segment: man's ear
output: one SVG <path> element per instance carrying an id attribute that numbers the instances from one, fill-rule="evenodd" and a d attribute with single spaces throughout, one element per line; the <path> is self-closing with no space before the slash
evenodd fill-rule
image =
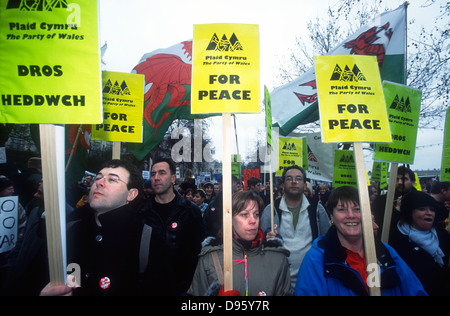
<path id="1" fill-rule="evenodd" d="M 137 197 L 139 193 L 138 189 L 134 188 L 133 188 L 129 190 L 128 191 L 127 202 L 131 202 L 132 201 Z"/>

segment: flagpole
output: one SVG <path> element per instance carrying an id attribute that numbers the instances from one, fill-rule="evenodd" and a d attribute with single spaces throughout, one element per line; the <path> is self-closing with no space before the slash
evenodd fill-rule
<path id="1" fill-rule="evenodd" d="M 390 169 L 389 176 L 388 190 L 386 198 L 385 210 L 384 214 L 382 230 L 381 238 L 382 242 L 388 243 L 392 218 L 392 214 L 394 205 L 395 192 L 395 188 L 397 180 L 398 167 L 398 163 L 392 161 Z M 407 20 L 407 10 L 409 2 L 405 1 L 403 5 L 405 8 L 405 44 L 404 73 L 403 84 L 407 84 Z"/>
<path id="2" fill-rule="evenodd" d="M 232 114 L 234 119 L 234 129 L 236 141 L 237 154 L 239 158 L 239 149 L 237 133 L 236 114 Z M 239 166 L 239 183 L 240 185 L 242 181 L 241 180 L 241 169 Z"/>
<path id="3" fill-rule="evenodd" d="M 272 167 L 272 146 L 270 145 L 268 145 L 269 157 L 269 167 L 270 187 L 270 205 L 271 225 L 271 230 L 272 234 L 275 230 L 274 225 L 274 203 L 273 186 Z"/>

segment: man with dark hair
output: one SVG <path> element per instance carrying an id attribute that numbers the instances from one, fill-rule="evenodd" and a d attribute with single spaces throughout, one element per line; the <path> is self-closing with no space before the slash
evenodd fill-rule
<path id="1" fill-rule="evenodd" d="M 40 294 L 45 295 L 63 295 L 67 294 L 103 296 L 108 295 L 137 295 L 142 294 L 142 274 L 147 266 L 147 262 L 141 251 L 141 244 L 149 250 L 144 238 L 146 229 L 139 213 L 139 198 L 143 185 L 143 180 L 140 172 L 133 164 L 119 160 L 111 160 L 104 164 L 93 180 L 89 194 L 89 203 L 71 213 L 67 226 L 67 237 L 68 263 L 76 263 L 81 270 L 79 274 L 82 278 L 74 281 L 81 286 L 74 289 L 66 286 L 47 286 Z"/>
<path id="2" fill-rule="evenodd" d="M 297 278 L 298 271 L 304 256 L 311 247 L 314 239 L 326 233 L 330 225 L 329 218 L 322 204 L 318 201 L 310 203 L 304 194 L 304 190 L 306 183 L 306 172 L 300 166 L 294 165 L 283 170 L 281 187 L 285 190 L 283 196 L 274 202 L 274 231 L 279 233 L 283 239 L 284 245 L 291 253 L 288 259 L 290 266 L 291 281 L 292 289 L 294 289 Z M 271 206 L 267 205 L 264 211 L 261 220 L 261 226 L 264 232 L 266 233 L 272 230 L 271 223 Z"/>
<path id="3" fill-rule="evenodd" d="M 446 201 L 450 201 L 450 181 L 446 181 L 442 182 L 438 181 L 434 181 L 431 187 L 430 194 L 437 202 L 441 204 L 445 202 Z"/>
<path id="4" fill-rule="evenodd" d="M 247 181 L 247 190 L 252 190 L 257 193 L 260 194 L 261 182 L 262 181 L 258 178 L 254 177 L 250 177 Z"/>
<path id="5" fill-rule="evenodd" d="M 408 193 L 412 191 L 416 191 L 414 185 L 416 180 L 414 172 L 409 168 L 403 165 L 398 167 L 397 174 L 397 180 L 395 186 L 394 201 L 391 221 L 390 232 L 392 232 L 393 228 L 396 227 L 399 218 L 399 214 L 402 197 Z M 383 228 L 383 226 L 385 211 L 387 195 L 380 195 L 373 201 L 372 206 L 372 212 L 375 218 L 375 222 L 379 227 L 377 235 L 381 236 Z"/>
<path id="6" fill-rule="evenodd" d="M 436 212 L 436 220 L 439 225 L 445 226 L 445 221 L 448 219 L 450 210 L 450 181 L 446 181 L 442 182 L 438 181 L 433 181 L 430 192 L 430 196 L 434 198 L 438 204 L 440 208 Z"/>
<path id="7" fill-rule="evenodd" d="M 219 181 L 219 194 L 215 196 L 206 209 L 203 216 L 203 224 L 206 236 L 208 236 L 221 239 L 223 231 L 222 229 L 223 225 L 223 200 L 222 181 L 222 177 L 220 177 Z M 236 176 L 232 175 L 232 194 L 238 191 L 237 184 L 238 180 Z"/>
<path id="8" fill-rule="evenodd" d="M 149 266 L 144 281 L 144 292 L 149 295 L 183 295 L 189 287 L 197 264 L 197 257 L 201 249 L 201 243 L 204 237 L 201 212 L 197 206 L 186 200 L 175 190 L 173 185 L 176 179 L 176 170 L 174 162 L 170 159 L 157 159 L 151 167 L 151 181 L 154 195 L 146 200 L 141 211 L 144 218 L 145 223 L 151 227 L 151 237 L 149 259 Z"/>

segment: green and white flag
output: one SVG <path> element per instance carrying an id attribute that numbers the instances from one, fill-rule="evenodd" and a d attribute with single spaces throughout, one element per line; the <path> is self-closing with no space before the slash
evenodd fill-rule
<path id="1" fill-rule="evenodd" d="M 382 79 L 398 83 L 405 83 L 406 21 L 406 8 L 404 4 L 395 10 L 383 13 L 361 28 L 330 52 L 329 55 L 342 55 L 351 54 L 377 56 L 380 72 Z M 275 127 L 279 127 L 280 134 L 286 136 L 298 126 L 319 120 L 319 116 L 315 68 L 311 67 L 308 71 L 293 81 L 275 89 L 271 93 L 272 115 Z"/>

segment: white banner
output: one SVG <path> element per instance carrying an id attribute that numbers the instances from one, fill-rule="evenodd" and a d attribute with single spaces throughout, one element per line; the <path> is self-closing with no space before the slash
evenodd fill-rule
<path id="1" fill-rule="evenodd" d="M 18 219 L 18 196 L 11 196 L 7 197 L 1 197 L 0 200 L 0 253 L 4 253 L 12 250 L 15 246 L 17 241 Z"/>

